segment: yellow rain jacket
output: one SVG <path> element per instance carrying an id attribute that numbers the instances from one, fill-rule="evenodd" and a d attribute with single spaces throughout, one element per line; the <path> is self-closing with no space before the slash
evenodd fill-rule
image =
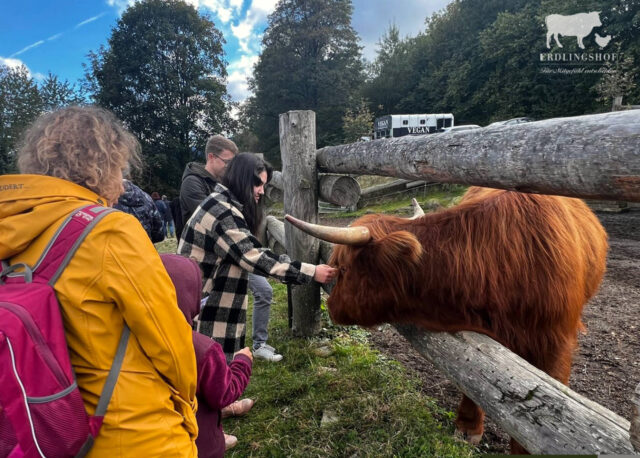
<path id="1" fill-rule="evenodd" d="M 100 432 L 89 455 L 106 457 L 127 456 L 196 456 L 195 438 L 197 434 L 197 425 L 194 412 L 196 407 L 196 363 L 190 328 L 177 306 L 175 290 L 153 245 L 141 225 L 133 216 L 120 212 L 113 212 L 102 219 L 88 235 L 54 286 L 61 305 L 71 360 L 88 414 L 94 413 L 125 322 L 132 330 L 122 368 Z M 34 265 L 58 227 L 73 210 L 89 204 L 106 205 L 106 201 L 88 189 L 65 180 L 39 175 L 0 175 L 0 259 Z"/>

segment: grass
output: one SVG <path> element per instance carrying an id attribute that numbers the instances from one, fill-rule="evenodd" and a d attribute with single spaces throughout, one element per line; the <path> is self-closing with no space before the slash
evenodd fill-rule
<path id="1" fill-rule="evenodd" d="M 392 456 L 415 457 L 429 456 L 444 457 L 464 457 L 477 456 L 477 450 L 453 437 L 453 414 L 437 406 L 432 399 L 421 393 L 419 380 L 409 375 L 401 365 L 371 348 L 367 331 L 357 327 L 332 326 L 323 303 L 323 327 L 319 336 L 306 339 L 293 337 L 288 329 L 286 287 L 273 281 L 274 293 L 269 330 L 269 343 L 285 356 L 278 364 L 255 360 L 251 381 L 244 395 L 257 401 L 248 416 L 224 420 L 225 432 L 238 436 L 239 442 L 226 456 L 287 457 L 385 457 Z M 393 212 L 410 204 L 409 198 L 366 209 L 376 211 Z M 155 245 L 160 252 L 175 252 L 175 238 Z M 427 201 L 437 199 L 439 203 L 449 204 L 458 194 L 429 195 Z M 251 323 L 252 307 L 250 303 L 248 310 L 246 345 L 251 346 Z M 332 417 L 332 422 L 323 422 L 323 418 Z"/>
<path id="2" fill-rule="evenodd" d="M 287 325 L 286 286 L 274 282 L 274 300 L 271 313 L 269 342 L 286 357 L 279 363 L 255 361 L 251 382 L 244 395 L 257 401 L 247 417 L 225 420 L 225 431 L 240 438 L 238 446 L 229 452 L 227 456 L 274 456 L 291 457 L 360 456 L 473 456 L 474 449 L 453 438 L 452 414 L 440 408 L 420 391 L 419 381 L 409 376 L 397 362 L 388 359 L 370 347 L 367 332 L 357 327 L 339 327 L 331 325 L 324 310 L 323 322 L 327 323 L 318 337 L 306 339 L 292 337 Z M 324 425 L 322 419 L 333 416 L 334 422 Z M 322 354 L 320 349 L 328 350 L 328 356 Z M 251 329 L 249 317 L 247 329 Z"/>
<path id="3" fill-rule="evenodd" d="M 177 245 L 177 240 L 174 238 L 168 238 L 170 239 L 166 239 L 161 242 L 155 243 L 155 246 L 159 253 L 176 253 Z"/>

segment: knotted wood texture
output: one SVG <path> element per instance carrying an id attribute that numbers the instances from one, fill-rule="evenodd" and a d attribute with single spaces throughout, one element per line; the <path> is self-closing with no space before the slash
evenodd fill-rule
<path id="1" fill-rule="evenodd" d="M 285 213 L 308 222 L 317 223 L 318 182 L 317 178 L 316 157 L 315 112 L 311 111 L 291 111 L 280 115 L 279 124 L 280 146 L 283 168 L 284 196 L 284 207 Z M 295 336 L 311 336 L 317 333 L 321 328 L 320 311 L 320 292 L 318 283 L 312 282 L 305 285 L 291 286 L 291 296 L 293 307 L 292 330 Z M 290 226 L 285 232 L 287 252 L 292 259 L 317 265 L 319 257 L 319 240 Z"/>
<path id="2" fill-rule="evenodd" d="M 357 181 L 352 177 L 345 175 L 326 174 L 318 176 L 319 181 L 318 190 L 320 199 L 333 204 L 346 207 L 355 207 L 360 199 L 361 190 Z M 273 202 L 282 201 L 284 192 L 284 180 L 280 171 L 274 171 L 271 181 L 265 190 L 268 198 Z"/>
<path id="3" fill-rule="evenodd" d="M 629 421 L 571 390 L 485 335 L 470 332 L 448 333 L 432 333 L 407 325 L 394 325 L 418 352 L 427 358 L 466 394 L 485 410 L 486 414 L 532 454 L 635 454 L 634 448 L 630 441 Z"/>
<path id="4" fill-rule="evenodd" d="M 527 192 L 606 200 L 620 200 L 640 202 L 640 109 L 594 115 L 553 119 L 510 126 L 503 126 L 450 133 L 377 140 L 323 148 L 317 151 L 317 162 L 321 172 L 391 176 L 401 178 L 473 185 Z"/>

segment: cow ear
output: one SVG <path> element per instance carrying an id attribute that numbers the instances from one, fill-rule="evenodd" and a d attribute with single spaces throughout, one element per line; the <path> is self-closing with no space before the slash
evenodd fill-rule
<path id="1" fill-rule="evenodd" d="M 376 259 L 378 265 L 393 270 L 393 266 L 397 266 L 400 263 L 408 267 L 413 268 L 419 265 L 423 251 L 423 247 L 417 239 L 414 234 L 407 231 L 396 231 L 385 235 L 372 243 L 372 251 Z"/>

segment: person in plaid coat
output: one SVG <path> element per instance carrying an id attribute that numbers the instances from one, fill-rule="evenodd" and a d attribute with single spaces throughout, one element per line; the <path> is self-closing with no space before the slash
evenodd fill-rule
<path id="1" fill-rule="evenodd" d="M 248 273 L 275 278 L 284 283 L 303 284 L 313 280 L 323 283 L 331 281 L 336 275 L 336 269 L 326 265 L 316 265 L 293 261 L 286 255 L 277 255 L 260 244 L 253 234 L 260 223 L 258 205 L 268 179 L 267 165 L 260 159 L 249 152 L 236 155 L 230 163 L 221 184 L 216 184 L 213 191 L 198 207 L 186 224 L 178 248 L 178 253 L 197 261 L 203 274 L 203 295 L 209 295 L 201 311 L 197 330 L 219 342 L 229 360 L 236 351 L 244 347 L 248 284 Z"/>

